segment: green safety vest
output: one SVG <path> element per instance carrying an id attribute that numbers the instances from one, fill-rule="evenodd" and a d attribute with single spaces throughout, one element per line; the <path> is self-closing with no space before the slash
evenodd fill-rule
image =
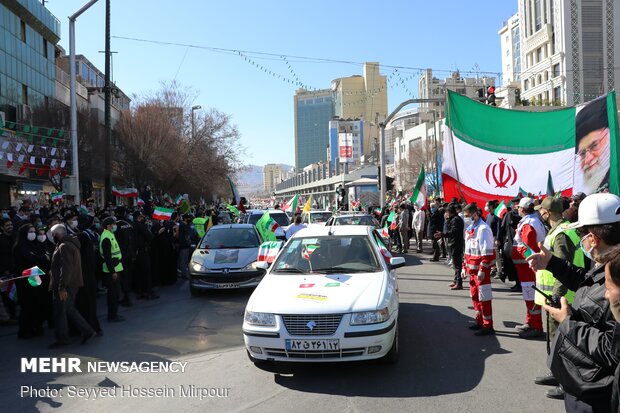
<path id="1" fill-rule="evenodd" d="M 575 229 L 566 229 L 566 222 L 559 225 L 546 236 L 544 243 L 545 247 L 552 250 L 556 238 L 559 233 L 565 233 L 569 238 L 575 247 L 575 251 L 572 263 L 575 266 L 583 268 L 585 265 L 585 260 L 584 253 L 580 247 L 580 238 Z M 544 270 L 540 270 L 536 272 L 536 287 L 550 295 L 552 295 L 553 289 L 556 279 L 550 271 Z M 545 304 L 545 299 L 540 293 L 536 292 L 535 295 L 535 304 L 540 305 Z M 574 291 L 568 290 L 565 297 L 569 304 L 573 303 Z"/>
<path id="2" fill-rule="evenodd" d="M 201 238 L 204 236 L 205 232 L 205 225 L 208 219 L 200 217 L 196 217 L 192 222 L 199 237 Z"/>
<path id="3" fill-rule="evenodd" d="M 117 273 L 123 271 L 122 258 L 121 250 L 116 239 L 114 234 L 110 231 L 106 229 L 101 235 L 100 240 L 99 248 L 100 254 L 103 258 L 102 244 L 105 239 L 109 239 L 111 243 L 111 254 L 112 258 L 118 260 L 118 264 L 116 264 L 113 271 L 109 271 L 104 258 L 103 263 L 103 272 L 106 273 L 116 272 Z"/>

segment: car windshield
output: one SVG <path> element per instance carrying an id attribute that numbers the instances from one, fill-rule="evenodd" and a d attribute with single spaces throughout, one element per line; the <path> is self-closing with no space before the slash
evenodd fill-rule
<path id="1" fill-rule="evenodd" d="M 270 212 L 270 217 L 276 221 L 280 227 L 285 227 L 291 225 L 287 215 L 283 212 L 279 212 L 275 213 Z M 252 214 L 249 219 L 248 223 L 255 225 L 259 221 L 263 214 Z"/>
<path id="2" fill-rule="evenodd" d="M 218 228 L 216 227 L 209 230 L 205 235 L 199 247 L 201 249 L 227 249 L 250 248 L 257 248 L 259 245 L 259 239 L 254 228 Z"/>
<path id="3" fill-rule="evenodd" d="M 310 216 L 311 223 L 325 223 L 332 216 L 332 212 L 312 212 L 311 211 Z"/>
<path id="4" fill-rule="evenodd" d="M 334 236 L 295 238 L 286 245 L 284 250 L 273 265 L 274 273 L 345 273 L 368 272 L 379 272 L 381 268 L 368 237 L 364 235 L 348 235 L 346 236 Z"/>
<path id="5" fill-rule="evenodd" d="M 378 223 L 373 217 L 369 216 L 359 215 L 361 216 L 349 216 L 339 217 L 335 219 L 334 225 L 357 225 L 372 226 L 377 227 Z"/>

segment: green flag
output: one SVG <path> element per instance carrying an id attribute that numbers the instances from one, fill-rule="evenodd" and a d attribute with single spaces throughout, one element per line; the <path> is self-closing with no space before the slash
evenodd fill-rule
<path id="1" fill-rule="evenodd" d="M 389 223 L 393 222 L 396 217 L 396 215 L 395 211 L 391 211 L 391 212 L 388 217 L 387 220 L 388 224 Z"/>
<path id="2" fill-rule="evenodd" d="M 415 204 L 419 207 L 423 207 L 426 202 L 426 194 L 425 173 L 424 166 L 422 166 L 421 170 L 416 183 L 413 189 L 412 194 L 410 200 L 413 204 Z"/>
<path id="3" fill-rule="evenodd" d="M 227 205 L 227 208 L 234 216 L 239 217 L 240 215 L 240 211 L 233 205 Z"/>
<path id="4" fill-rule="evenodd" d="M 266 211 L 256 224 L 256 228 L 259 233 L 264 241 L 276 241 L 277 239 L 275 235 L 275 231 L 279 226 L 276 221 L 271 218 L 268 211 Z"/>

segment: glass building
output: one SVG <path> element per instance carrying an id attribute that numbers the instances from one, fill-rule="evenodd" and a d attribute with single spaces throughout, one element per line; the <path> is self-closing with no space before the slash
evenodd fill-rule
<path id="1" fill-rule="evenodd" d="M 295 117 L 295 166 L 298 172 L 306 166 L 321 161 L 327 161 L 327 149 L 329 141 L 329 123 L 334 114 L 333 96 L 331 90 L 322 90 L 311 92 L 303 90 L 298 90 L 294 97 Z"/>
<path id="2" fill-rule="evenodd" d="M 16 107 L 20 104 L 32 106 L 47 104 L 49 98 L 54 99 L 55 95 L 55 46 L 60 38 L 60 22 L 37 0 L 0 0 L 0 110 L 6 111 L 7 107 Z"/>

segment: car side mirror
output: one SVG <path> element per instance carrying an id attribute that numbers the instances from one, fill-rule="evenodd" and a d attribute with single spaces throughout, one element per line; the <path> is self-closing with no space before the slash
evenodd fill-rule
<path id="1" fill-rule="evenodd" d="M 265 271 L 269 268 L 270 264 L 266 261 L 258 261 L 255 266 L 257 270 L 258 269 L 265 270 Z M 401 258 L 403 257 L 398 257 Z"/>
<path id="2" fill-rule="evenodd" d="M 405 266 L 405 258 L 403 257 L 392 257 L 391 259 L 390 257 L 389 265 L 390 269 L 396 269 Z"/>

